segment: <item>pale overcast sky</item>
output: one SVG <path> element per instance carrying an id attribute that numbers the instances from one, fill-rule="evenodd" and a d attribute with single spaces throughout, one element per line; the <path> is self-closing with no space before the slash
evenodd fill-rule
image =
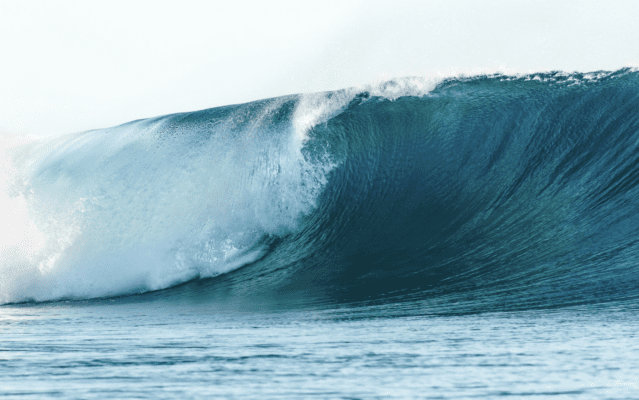
<path id="1" fill-rule="evenodd" d="M 617 69 L 626 66 L 639 66 L 639 1 L 516 1 L 512 0 L 456 1 L 203 1 L 0 1 L 0 134 L 49 135 L 111 126 L 136 119 L 243 102 L 294 93 L 331 90 L 402 76 L 432 76 L 500 70 L 523 73 L 542 70 L 588 71 Z"/>

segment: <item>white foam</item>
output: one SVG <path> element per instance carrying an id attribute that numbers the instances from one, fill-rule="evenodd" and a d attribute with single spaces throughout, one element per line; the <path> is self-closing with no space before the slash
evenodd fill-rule
<path id="1" fill-rule="evenodd" d="M 185 124 L 168 117 L 134 122 L 118 127 L 44 139 L 16 148 L 4 148 L 0 175 L 3 227 L 0 237 L 0 302 L 99 297 L 160 289 L 198 277 L 209 277 L 238 268 L 262 257 L 267 250 L 261 242 L 265 235 L 285 235 L 298 229 L 301 219 L 313 210 L 336 162 L 328 153 L 309 155 L 303 151 L 310 129 L 342 111 L 357 94 L 364 91 L 393 100 L 402 95 L 425 95 L 439 82 L 413 77 L 334 92 L 299 96 L 291 123 L 275 127 L 268 121 L 290 97 L 267 101 L 258 107 L 246 106 L 220 121 L 206 120 Z"/>
<path id="2" fill-rule="evenodd" d="M 285 125 L 278 131 L 264 123 L 284 100 L 274 100 L 257 112 L 251 112 L 248 124 L 238 122 L 247 116 L 241 113 L 211 125 L 209 120 L 182 128 L 169 117 L 132 123 L 119 127 L 42 140 L 16 149 L 2 157 L 3 217 L 0 250 L 0 302 L 55 299 L 63 297 L 84 298 L 131 293 L 162 288 L 197 277 L 209 277 L 235 269 L 262 257 L 266 249 L 260 242 L 265 235 L 284 235 L 297 229 L 300 219 L 312 211 L 323 188 L 332 163 L 318 164 L 319 158 L 307 160 L 301 151 L 303 143 L 295 139 L 296 132 Z"/>

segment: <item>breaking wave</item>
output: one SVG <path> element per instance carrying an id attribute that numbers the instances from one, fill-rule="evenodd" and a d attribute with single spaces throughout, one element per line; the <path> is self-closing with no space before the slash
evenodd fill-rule
<path id="1" fill-rule="evenodd" d="M 399 304 L 409 301 L 414 309 L 483 310 L 562 306 L 637 299 L 639 276 L 639 72 L 626 70 L 585 74 L 550 73 L 516 76 L 495 75 L 441 80 L 401 79 L 373 86 L 318 94 L 289 96 L 250 103 L 136 121 L 121 126 L 46 139 L 4 151 L 0 174 L 5 223 L 0 252 L 0 303 L 117 296 L 151 291 L 191 282 L 154 296 L 196 292 L 217 299 L 264 297 L 303 304 L 340 304 L 366 301 Z"/>

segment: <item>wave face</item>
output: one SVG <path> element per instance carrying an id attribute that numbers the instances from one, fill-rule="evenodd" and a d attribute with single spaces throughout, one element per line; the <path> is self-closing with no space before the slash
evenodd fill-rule
<path id="1" fill-rule="evenodd" d="M 450 79 L 436 83 L 403 79 L 361 89 L 288 97 L 138 121 L 116 127 L 45 140 L 11 150 L 3 166 L 4 202 L 11 205 L 10 228 L 2 248 L 0 300 L 6 302 L 111 296 L 163 289 L 189 280 L 194 282 L 153 295 L 164 297 L 196 293 L 218 298 L 276 298 L 296 304 L 339 304 L 368 301 L 470 311 L 561 306 L 637 299 L 639 276 L 639 72 L 622 69 L 618 72 L 582 74 L 549 73 L 513 77 L 500 75 Z"/>

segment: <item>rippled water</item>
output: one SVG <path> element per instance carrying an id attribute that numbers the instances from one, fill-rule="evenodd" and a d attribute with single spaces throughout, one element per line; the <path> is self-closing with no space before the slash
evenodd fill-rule
<path id="1" fill-rule="evenodd" d="M 213 310 L 210 305 L 158 303 L 105 303 L 58 303 L 43 305 L 8 306 L 0 307 L 0 393 L 7 398 L 208 398 L 212 397 L 295 398 L 315 396 L 321 398 L 492 398 L 501 397 L 633 399 L 638 397 L 639 346 L 637 310 L 609 305 L 597 308 L 449 316 L 429 316 L 386 318 L 362 317 L 355 310 L 260 312 Z"/>

